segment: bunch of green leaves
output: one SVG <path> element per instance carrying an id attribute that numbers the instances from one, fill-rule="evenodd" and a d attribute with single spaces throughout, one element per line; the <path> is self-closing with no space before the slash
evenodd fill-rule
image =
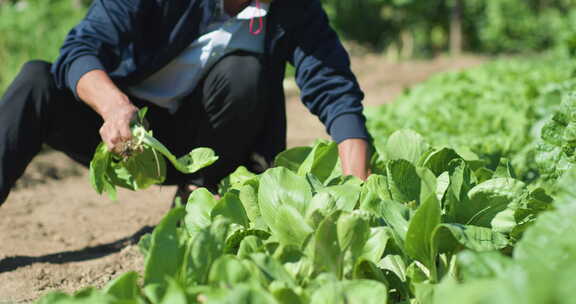
<path id="1" fill-rule="evenodd" d="M 560 108 L 554 113 L 552 118 L 543 126 L 541 134 L 543 142 L 539 147 L 539 153 L 537 159 L 541 171 L 549 178 L 555 179 L 571 168 L 576 162 L 576 93 L 573 91 L 566 93 Z"/>
<path id="2" fill-rule="evenodd" d="M 489 168 L 495 169 L 501 158 L 508 158 L 521 180 L 529 182 L 537 179 L 541 174 L 535 160 L 542 125 L 557 108 L 566 92 L 574 90 L 576 83 L 572 77 L 575 67 L 573 60 L 547 56 L 528 59 L 501 60 L 472 69 L 460 72 L 441 74 L 411 89 L 392 104 L 367 109 L 368 126 L 375 140 L 376 147 L 380 149 L 385 145 L 390 135 L 398 129 L 409 128 L 425 135 L 433 145 L 450 147 L 456 150 L 466 149 L 470 150 L 486 161 Z"/>
<path id="3" fill-rule="evenodd" d="M 576 193 L 573 188 L 576 183 L 576 170 L 573 168 L 565 172 L 558 185 L 560 189 L 555 204 L 555 210 L 546 212 L 540 216 L 535 224 L 527 230 L 523 239 L 518 243 L 511 258 L 498 253 L 482 253 L 464 252 L 458 256 L 456 266 L 458 270 L 458 276 L 448 277 L 438 286 L 432 303 L 463 303 L 530 304 L 548 303 L 569 304 L 576 303 L 573 294 L 574 282 L 573 275 L 576 270 Z"/>
<path id="4" fill-rule="evenodd" d="M 320 141 L 313 147 L 295 148 L 282 153 L 276 159 L 277 167 L 256 176 L 241 167 L 222 183 L 222 197 L 219 201 L 205 189 L 195 190 L 185 206 L 171 210 L 152 233 L 141 240 L 140 247 L 146 257 L 143 288 L 137 285 L 137 274 L 129 273 L 114 281 L 104 290 L 91 289 L 72 296 L 57 293 L 44 298 L 45 303 L 60 303 L 60 299 L 82 302 L 87 298 L 109 299 L 105 303 L 131 302 L 173 303 L 398 303 L 429 298 L 434 284 L 453 272 L 455 255 L 465 249 L 474 252 L 509 251 L 523 230 L 539 212 L 548 208 L 550 199 L 539 189 L 532 189 L 512 177 L 506 161 L 495 171 L 490 170 L 472 153 L 460 154 L 450 148 L 433 148 L 416 132 L 405 130 L 393 134 L 383 154 L 374 158 L 374 173 L 365 183 L 353 177 L 341 176 L 336 143 Z"/>
<path id="5" fill-rule="evenodd" d="M 117 196 L 116 186 L 134 190 L 146 189 L 152 185 L 164 182 L 166 175 L 166 159 L 178 170 L 183 173 L 190 174 L 195 172 L 214 163 L 218 158 L 210 148 L 198 148 L 179 158 L 175 156 L 160 142 L 153 137 L 152 131 L 147 131 L 145 117 L 147 109 L 143 108 L 139 111 L 137 120 L 132 125 L 132 139 L 122 145 L 120 152 L 116 153 L 108 150 L 107 146 L 103 143 L 98 146 L 90 165 L 90 177 L 93 188 L 99 193 L 106 192 L 114 201 Z"/>

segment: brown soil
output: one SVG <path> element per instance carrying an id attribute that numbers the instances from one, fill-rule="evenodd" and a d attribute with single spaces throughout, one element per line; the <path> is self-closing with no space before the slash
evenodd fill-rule
<path id="1" fill-rule="evenodd" d="M 171 199 L 175 189 L 171 187 L 155 187 L 146 191 L 137 192 L 121 191 L 118 202 L 112 202 L 108 198 L 97 195 L 90 187 L 87 171 L 60 153 L 54 152 L 41 155 L 34 160 L 7 201 L 0 209 L 0 303 L 29 302 L 50 291 L 58 289 L 70 292 L 89 286 L 101 286 L 119 274 L 131 270 L 142 271 L 143 259 L 135 245 L 142 234 L 150 231 L 170 207 Z M 456 59 L 442 58 L 432 61 L 394 63 L 388 62 L 377 56 L 364 56 L 353 59 L 353 67 L 366 94 L 365 105 L 372 106 L 383 104 L 392 100 L 406 88 L 424 80 L 436 73 L 469 67 L 481 63 L 485 59 L 474 57 L 464 57 Z M 289 146 L 308 145 L 318 138 L 328 138 L 322 124 L 299 103 L 296 90 L 291 89 L 287 103 L 289 124 L 288 135 Z"/>

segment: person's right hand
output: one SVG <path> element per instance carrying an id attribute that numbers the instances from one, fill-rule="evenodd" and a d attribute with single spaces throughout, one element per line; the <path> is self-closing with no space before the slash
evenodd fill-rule
<path id="1" fill-rule="evenodd" d="M 122 152 L 122 144 L 128 141 L 132 138 L 131 127 L 130 129 L 131 122 L 137 117 L 138 108 L 133 105 L 128 101 L 116 103 L 115 107 L 103 111 L 102 115 L 104 122 L 99 131 L 101 138 L 111 152 L 119 153 Z M 127 100 L 129 98 L 123 97 Z"/>
<path id="2" fill-rule="evenodd" d="M 99 132 L 103 141 L 110 151 L 120 154 L 124 151 L 125 146 L 121 145 L 132 138 L 130 124 L 137 116 L 138 108 L 133 105 L 126 94 L 123 93 L 113 82 L 104 70 L 92 70 L 81 77 L 77 85 L 77 90 L 78 96 L 101 116 L 104 122 Z"/>

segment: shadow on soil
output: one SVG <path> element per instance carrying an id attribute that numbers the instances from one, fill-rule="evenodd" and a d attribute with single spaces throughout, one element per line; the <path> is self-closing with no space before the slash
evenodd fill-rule
<path id="1" fill-rule="evenodd" d="M 38 263 L 62 264 L 74 262 L 78 262 L 96 259 L 118 252 L 127 246 L 135 244 L 139 241 L 142 236 L 153 231 L 154 227 L 149 226 L 145 226 L 132 235 L 122 239 L 113 242 L 92 247 L 88 247 L 78 250 L 61 252 L 37 257 L 25 256 L 18 256 L 10 257 L 0 260 L 0 273 L 8 272 L 23 267 Z"/>

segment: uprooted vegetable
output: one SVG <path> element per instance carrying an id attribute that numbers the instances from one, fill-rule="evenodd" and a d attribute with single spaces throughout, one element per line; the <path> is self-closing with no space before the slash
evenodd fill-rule
<path id="1" fill-rule="evenodd" d="M 145 116 L 148 109 L 144 108 L 138 113 L 137 121 L 132 125 L 132 139 L 122 144 L 118 153 L 110 151 L 104 143 L 99 144 L 90 165 L 90 177 L 93 188 L 100 194 L 105 192 L 115 201 L 117 197 L 116 186 L 134 190 L 146 189 L 152 185 L 164 182 L 166 177 L 166 158 L 179 171 L 186 174 L 192 174 L 212 164 L 218 159 L 213 150 L 206 148 L 198 148 L 179 158 L 174 155 L 159 141 L 153 137 L 153 133 L 146 128 Z"/>

